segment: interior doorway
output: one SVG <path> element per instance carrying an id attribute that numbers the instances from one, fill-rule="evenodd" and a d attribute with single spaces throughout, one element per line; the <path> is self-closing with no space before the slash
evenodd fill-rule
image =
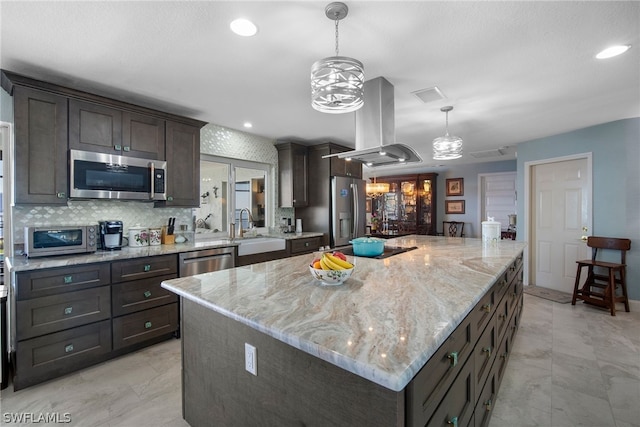
<path id="1" fill-rule="evenodd" d="M 490 216 L 496 221 L 501 223 L 501 230 L 507 230 L 509 226 L 509 215 L 516 215 L 517 205 L 516 178 L 516 172 L 504 172 L 500 173 L 490 173 L 478 175 L 479 186 L 481 195 L 478 199 L 480 205 L 478 211 L 480 215 L 478 223 L 480 225 L 483 221 L 487 221 Z"/>
<path id="2" fill-rule="evenodd" d="M 527 249 L 529 262 L 525 264 L 525 284 L 544 287 L 572 294 L 576 272 L 576 260 L 589 257 L 588 249 L 583 239 L 592 227 L 592 164 L 591 153 L 572 156 L 525 163 L 525 225 L 525 240 L 529 242 Z"/>

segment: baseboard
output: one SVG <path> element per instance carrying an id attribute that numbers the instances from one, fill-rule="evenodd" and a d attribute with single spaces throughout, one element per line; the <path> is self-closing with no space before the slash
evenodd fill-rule
<path id="1" fill-rule="evenodd" d="M 630 309 L 633 313 L 634 312 L 640 311 L 640 300 L 629 300 L 629 303 Z"/>

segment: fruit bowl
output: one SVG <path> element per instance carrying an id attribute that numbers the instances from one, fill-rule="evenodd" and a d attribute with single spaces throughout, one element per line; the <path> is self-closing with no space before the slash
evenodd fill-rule
<path id="1" fill-rule="evenodd" d="M 326 285 L 340 285 L 350 277 L 354 269 L 333 270 L 315 269 L 310 264 L 309 269 L 312 276 Z"/>

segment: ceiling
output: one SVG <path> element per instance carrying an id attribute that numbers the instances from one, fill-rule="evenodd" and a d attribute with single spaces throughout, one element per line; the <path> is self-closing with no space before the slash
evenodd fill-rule
<path id="1" fill-rule="evenodd" d="M 423 157 L 422 167 L 514 159 L 517 143 L 621 119 L 640 116 L 640 1 L 548 2 L 348 1 L 349 14 L 340 24 L 340 55 L 353 57 L 364 63 L 366 79 L 383 76 L 394 85 L 396 141 L 412 146 Z M 0 67 L 20 74 L 110 96 L 278 140 L 299 139 L 315 143 L 330 140 L 354 147 L 355 113 L 335 115 L 316 112 L 310 105 L 310 67 L 315 60 L 334 55 L 334 24 L 323 14 L 328 1 L 236 1 L 48 2 L 2 1 Z M 446 162 L 432 160 L 431 141 L 445 132 L 445 116 L 439 109 L 447 104 L 455 107 L 449 115 L 449 132 L 464 138 L 464 158 Z M 256 37 L 239 37 L 228 30 L 231 19 L 247 17 L 259 26 Z M 596 60 L 595 53 L 613 44 L 632 44 L 628 53 L 608 60 Z M 412 92 L 437 86 L 447 98 L 427 103 L 422 102 Z M 476 158 L 468 153 L 504 148 L 504 156 Z M 252 130 L 242 128 L 245 121 L 253 122 Z"/>

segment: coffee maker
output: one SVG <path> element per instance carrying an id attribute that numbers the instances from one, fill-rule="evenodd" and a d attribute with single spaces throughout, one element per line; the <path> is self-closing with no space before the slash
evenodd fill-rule
<path id="1" fill-rule="evenodd" d="M 120 250 L 122 246 L 123 236 L 123 222 L 119 220 L 113 220 L 111 221 L 99 221 L 100 249 L 105 250 Z"/>

